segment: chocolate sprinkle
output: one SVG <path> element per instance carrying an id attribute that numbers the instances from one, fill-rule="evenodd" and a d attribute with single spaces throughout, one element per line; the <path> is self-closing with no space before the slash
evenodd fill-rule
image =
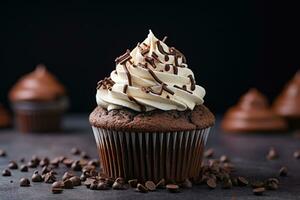
<path id="1" fill-rule="evenodd" d="M 130 49 L 129 51 L 127 48 L 126 53 L 115 59 L 116 64 L 122 64 L 130 59 L 131 59 L 130 53 Z"/>
<path id="2" fill-rule="evenodd" d="M 132 85 L 131 75 L 126 65 L 126 64 L 127 63 L 123 64 L 124 69 L 126 73 L 128 80 L 128 82 L 129 86 L 133 86 Z"/>
<path id="3" fill-rule="evenodd" d="M 189 79 L 190 77 L 191 85 L 191 90 L 194 91 L 195 89 L 195 81 L 192 75 L 188 75 Z"/>

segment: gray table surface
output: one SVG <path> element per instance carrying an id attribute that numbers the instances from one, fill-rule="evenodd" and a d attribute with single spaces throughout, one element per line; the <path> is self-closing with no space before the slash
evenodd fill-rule
<path id="1" fill-rule="evenodd" d="M 34 169 L 30 169 L 30 172 L 26 173 L 13 169 L 11 177 L 4 177 L 0 176 L 0 200 L 29 199 L 101 199 L 183 199 L 270 199 L 274 200 L 279 199 L 300 199 L 300 160 L 294 159 L 292 155 L 295 149 L 300 149 L 300 139 L 296 139 L 291 133 L 267 134 L 225 134 L 221 132 L 218 123 L 213 129 L 208 139 L 207 147 L 213 147 L 216 152 L 216 157 L 224 154 L 228 155 L 237 168 L 236 174 L 244 176 L 250 179 L 262 179 L 277 176 L 279 168 L 284 165 L 288 167 L 289 173 L 287 177 L 280 178 L 281 182 L 280 187 L 277 191 L 268 191 L 262 196 L 253 196 L 251 188 L 241 187 L 235 187 L 232 189 L 226 190 L 219 187 L 214 190 L 209 190 L 205 185 L 195 186 L 191 189 L 186 189 L 179 193 L 174 194 L 161 190 L 145 194 L 138 193 L 131 189 L 124 191 L 117 191 L 113 190 L 103 191 L 97 191 L 87 190 L 84 185 L 71 190 L 66 190 L 61 194 L 52 194 L 50 191 L 50 185 L 45 183 L 32 183 L 30 188 L 19 187 L 19 180 L 22 176 L 30 178 Z M 97 157 L 96 147 L 92 132 L 88 122 L 88 115 L 72 115 L 65 118 L 64 125 L 64 130 L 62 133 L 44 134 L 22 134 L 12 129 L 0 130 L 0 148 L 5 149 L 8 155 L 6 158 L 0 158 L 0 171 L 6 168 L 9 160 L 18 160 L 24 157 L 28 160 L 33 155 L 53 157 L 60 155 L 64 155 L 70 157 L 70 149 L 75 146 L 87 152 L 93 157 Z M 278 160 L 270 161 L 265 160 L 265 156 L 270 146 L 274 146 L 278 150 L 280 157 Z M 58 173 L 62 173 L 63 169 Z"/>

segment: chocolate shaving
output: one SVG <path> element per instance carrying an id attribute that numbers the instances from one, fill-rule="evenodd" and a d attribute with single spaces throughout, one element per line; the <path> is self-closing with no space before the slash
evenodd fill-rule
<path id="1" fill-rule="evenodd" d="M 106 77 L 102 80 L 100 80 L 97 84 L 97 88 L 95 89 L 100 89 L 102 87 L 104 89 L 111 89 L 112 87 L 115 83 L 110 77 Z"/>
<path id="2" fill-rule="evenodd" d="M 148 71 L 154 79 L 156 81 L 160 84 L 164 83 L 155 75 L 155 73 L 150 69 L 148 69 Z"/>
<path id="3" fill-rule="evenodd" d="M 165 67 L 165 71 L 169 71 L 170 69 L 170 64 L 166 64 Z"/>
<path id="4" fill-rule="evenodd" d="M 130 50 L 127 49 L 125 54 L 124 54 L 120 56 L 115 59 L 116 64 L 122 64 L 127 61 L 131 59 L 132 57 L 130 55 Z"/>
<path id="5" fill-rule="evenodd" d="M 180 89 L 187 92 L 191 94 L 193 94 L 193 93 L 187 90 L 185 85 L 182 87 L 180 87 L 176 85 L 172 86 L 178 89 Z M 185 87 L 184 88 L 184 86 L 185 86 Z"/>
<path id="6" fill-rule="evenodd" d="M 165 51 L 160 43 L 160 41 L 157 41 L 157 45 L 158 49 L 159 50 L 161 54 L 166 55 L 175 55 L 175 53 L 170 51 L 171 52 L 167 52 Z"/>
<path id="7" fill-rule="evenodd" d="M 192 75 L 188 75 L 189 79 L 190 77 L 191 85 L 191 90 L 194 91 L 195 89 L 195 81 Z"/>
<path id="8" fill-rule="evenodd" d="M 133 97 L 128 95 L 129 100 L 135 102 L 140 108 L 142 112 L 145 112 L 146 111 L 146 107 L 140 103 Z"/>
<path id="9" fill-rule="evenodd" d="M 128 85 L 126 83 L 123 88 L 123 93 L 127 94 L 125 93 L 127 93 Z"/>
<path id="10" fill-rule="evenodd" d="M 126 64 L 127 63 L 123 64 L 124 69 L 126 73 L 128 80 L 128 82 L 129 86 L 133 86 L 132 85 L 131 75 L 126 65 Z"/>
<path id="11" fill-rule="evenodd" d="M 146 56 L 148 57 L 145 57 L 146 62 L 147 62 L 154 68 L 156 68 L 155 61 L 154 63 L 154 58 L 150 57 Z"/>
<path id="12" fill-rule="evenodd" d="M 152 52 L 152 55 L 151 55 L 153 59 L 155 59 L 157 62 L 162 63 L 159 59 L 157 54 L 154 52 Z"/>
<path id="13" fill-rule="evenodd" d="M 174 74 L 176 74 L 177 76 L 178 72 L 178 67 L 177 66 L 173 66 L 173 70 Z"/>
<path id="14" fill-rule="evenodd" d="M 169 60 L 169 56 L 167 55 L 166 54 L 164 58 L 166 62 Z"/>

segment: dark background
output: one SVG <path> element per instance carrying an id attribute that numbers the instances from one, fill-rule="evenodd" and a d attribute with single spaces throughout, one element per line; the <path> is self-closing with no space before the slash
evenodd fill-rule
<path id="1" fill-rule="evenodd" d="M 207 89 L 206 104 L 215 112 L 220 113 L 237 101 L 238 97 L 251 87 L 256 87 L 268 96 L 271 101 L 280 91 L 286 81 L 290 79 L 299 68 L 300 54 L 299 7 L 293 4 L 288 4 L 285 0 L 279 3 L 249 0 L 243 1 L 220 1 L 203 2 L 195 4 L 187 3 L 167 3 L 163 4 L 150 1 L 140 4 L 126 3 L 110 4 L 82 2 L 75 2 L 66 4 L 58 3 L 20 3 L 10 4 L 0 3 L 0 97 L 0 101 L 7 106 L 7 94 L 10 88 L 21 75 L 32 71 L 37 64 L 43 63 L 66 85 L 72 104 L 70 111 L 75 112 L 90 112 L 95 105 L 95 89 L 97 81 L 108 75 L 115 68 L 114 59 L 124 52 L 127 48 L 131 49 L 140 41 L 144 40 L 148 33 L 148 28 L 152 30 L 158 38 L 168 35 L 167 44 L 175 47 L 183 52 L 187 57 L 189 67 L 194 71 L 197 83 Z"/>

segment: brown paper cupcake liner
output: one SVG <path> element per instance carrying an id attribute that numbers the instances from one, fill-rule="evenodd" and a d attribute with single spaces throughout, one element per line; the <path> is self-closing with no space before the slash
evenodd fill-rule
<path id="1" fill-rule="evenodd" d="M 163 178 L 170 182 L 170 181 L 181 182 L 188 178 L 193 178 L 198 177 L 201 167 L 204 149 L 210 128 L 200 130 L 172 132 L 153 132 L 149 133 L 137 132 L 127 132 L 108 130 L 95 127 L 92 127 L 96 141 L 98 150 L 104 173 L 113 178 L 122 177 L 126 179 L 137 179 L 140 181 L 152 180 L 157 182 Z"/>

